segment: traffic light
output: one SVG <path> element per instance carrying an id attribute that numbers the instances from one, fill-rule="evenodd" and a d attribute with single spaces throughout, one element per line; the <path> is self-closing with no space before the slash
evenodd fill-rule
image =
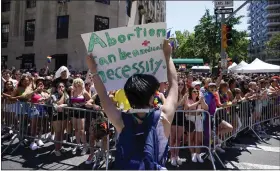
<path id="1" fill-rule="evenodd" d="M 228 25 L 222 25 L 222 46 L 225 50 L 228 46 L 231 46 L 232 44 L 232 37 L 231 30 L 232 32 L 232 27 Z"/>

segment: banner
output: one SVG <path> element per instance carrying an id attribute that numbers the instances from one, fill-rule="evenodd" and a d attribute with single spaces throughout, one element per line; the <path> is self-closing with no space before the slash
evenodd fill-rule
<path id="1" fill-rule="evenodd" d="M 124 27 L 83 34 L 81 36 L 85 44 L 88 53 L 92 53 L 97 64 L 98 73 L 102 80 L 107 90 L 108 91 L 122 89 L 128 78 L 134 74 L 149 74 L 153 75 L 161 82 L 167 81 L 166 63 L 162 49 L 164 40 L 166 37 L 166 23 L 149 23 L 151 24 L 140 25 L 129 27 Z"/>

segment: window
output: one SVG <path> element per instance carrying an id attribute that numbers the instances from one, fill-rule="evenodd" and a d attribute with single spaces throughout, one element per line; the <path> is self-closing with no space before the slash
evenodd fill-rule
<path id="1" fill-rule="evenodd" d="M 34 67 L 35 65 L 34 58 L 35 60 L 35 54 L 23 54 L 22 57 L 21 65 L 21 69 L 30 69 Z"/>
<path id="2" fill-rule="evenodd" d="M 109 29 L 109 19 L 108 17 L 96 16 L 95 17 L 95 22 L 94 31 L 99 31 Z"/>
<path id="3" fill-rule="evenodd" d="M 94 0 L 97 2 L 105 4 L 110 5 L 110 0 Z"/>
<path id="4" fill-rule="evenodd" d="M 4 42 L 8 42 L 9 36 L 9 24 L 7 23 L 3 23 L 1 29 L 1 37 L 2 35 L 1 41 Z"/>
<path id="5" fill-rule="evenodd" d="M 7 69 L 7 62 L 8 56 L 1 56 L 1 71 L 3 69 Z"/>
<path id="6" fill-rule="evenodd" d="M 11 1 L 9 0 L 2 0 L 2 5 L 1 3 L 2 7 L 2 12 L 5 12 L 10 11 L 10 5 Z"/>
<path id="7" fill-rule="evenodd" d="M 28 8 L 32 8 L 36 7 L 36 0 L 26 0 L 26 7 Z"/>
<path id="8" fill-rule="evenodd" d="M 67 16 L 58 16 L 57 19 L 57 39 L 68 38 L 69 22 L 69 15 L 65 15 Z"/>
<path id="9" fill-rule="evenodd" d="M 26 20 L 25 25 L 25 41 L 34 41 L 35 35 L 35 21 L 34 19 L 32 20 Z"/>

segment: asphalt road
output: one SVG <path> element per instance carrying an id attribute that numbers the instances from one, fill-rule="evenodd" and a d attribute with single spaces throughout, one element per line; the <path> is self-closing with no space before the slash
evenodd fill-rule
<path id="1" fill-rule="evenodd" d="M 259 169 L 280 170 L 280 127 L 272 127 L 267 132 L 268 135 L 264 136 L 266 142 L 259 141 L 252 133 L 242 134 L 239 136 L 237 144 L 231 147 L 226 148 L 226 153 L 219 155 L 226 167 L 227 168 L 223 168 L 216 158 L 215 162 L 217 169 L 232 169 L 236 170 L 245 169 Z M 27 147 L 21 147 L 12 154 L 7 154 L 17 145 L 16 141 L 7 152 L 1 156 L 1 169 L 4 170 L 40 169 L 45 170 L 92 170 L 92 165 L 83 164 L 87 157 L 87 156 L 72 155 L 70 147 L 66 148 L 66 152 L 60 157 L 56 157 L 53 152 L 54 146 L 52 143 L 46 143 L 44 147 L 34 151 L 31 150 Z M 179 167 L 172 167 L 168 161 L 167 166 L 168 170 L 210 170 L 213 168 L 210 161 L 207 158 L 203 164 L 197 163 L 192 163 L 190 157 L 188 150 L 180 150 L 180 156 L 186 161 Z M 3 150 L 7 143 L 2 144 L 1 150 Z M 99 169 L 105 169 L 103 164 Z"/>

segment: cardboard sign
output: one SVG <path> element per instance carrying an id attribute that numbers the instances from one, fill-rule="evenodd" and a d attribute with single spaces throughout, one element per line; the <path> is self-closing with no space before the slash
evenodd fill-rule
<path id="1" fill-rule="evenodd" d="M 162 49 L 164 40 L 166 37 L 166 23 L 150 23 L 152 24 L 139 25 L 131 27 L 125 27 L 117 28 L 95 32 L 83 34 L 81 36 L 85 44 L 88 53 L 92 53 L 97 65 L 98 73 L 108 91 L 122 89 L 128 78 L 135 74 L 149 74 L 153 75 L 161 82 L 167 81 L 166 63 Z"/>

